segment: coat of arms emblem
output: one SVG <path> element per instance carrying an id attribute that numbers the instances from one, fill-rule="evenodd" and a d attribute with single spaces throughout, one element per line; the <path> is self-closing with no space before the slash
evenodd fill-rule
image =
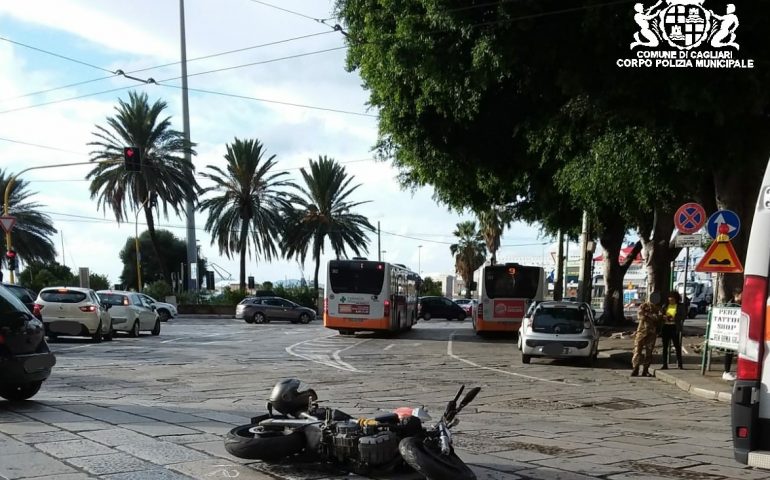
<path id="1" fill-rule="evenodd" d="M 659 0 L 651 7 L 646 9 L 642 3 L 636 3 L 634 19 L 640 29 L 634 35 L 634 41 L 630 46 L 631 50 L 640 47 L 658 47 L 663 42 L 667 42 L 671 47 L 681 50 L 688 50 L 696 48 L 706 42 L 713 48 L 733 47 L 739 49 L 735 32 L 739 25 L 734 4 L 728 4 L 724 16 L 702 7 L 705 0 L 664 0 Z"/>

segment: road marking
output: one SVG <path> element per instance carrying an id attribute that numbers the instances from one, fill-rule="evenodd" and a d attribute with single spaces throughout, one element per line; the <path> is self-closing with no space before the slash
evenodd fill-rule
<path id="1" fill-rule="evenodd" d="M 60 349 L 60 351 L 65 351 L 72 350 L 80 348 L 85 348 L 95 345 L 93 344 L 84 344 L 82 345 L 78 345 L 67 348 Z"/>
<path id="2" fill-rule="evenodd" d="M 169 343 L 184 339 L 184 337 L 181 337 L 177 338 L 166 340 L 159 342 L 164 344 L 166 343 Z"/>
<path id="3" fill-rule="evenodd" d="M 369 341 L 369 339 L 364 339 L 333 351 L 329 351 L 354 339 L 340 338 L 336 335 L 330 335 L 330 336 L 302 341 L 286 347 L 285 351 L 291 355 L 310 361 L 346 371 L 355 372 L 363 372 L 341 359 L 340 354 L 349 349 Z M 334 341 L 329 342 L 329 338 L 334 338 Z"/>
<path id="4" fill-rule="evenodd" d="M 579 384 L 575 384 L 564 381 L 558 381 L 512 372 L 496 368 L 483 366 L 461 357 L 453 353 L 453 339 L 457 332 L 452 332 L 448 341 L 447 348 L 447 354 L 451 357 L 474 367 L 500 373 L 507 375 L 530 379 L 533 380 L 556 384 L 572 386 L 582 386 Z"/>
<path id="5" fill-rule="evenodd" d="M 386 351 L 394 347 L 395 345 L 396 344 L 391 344 L 387 346 L 382 350 Z"/>

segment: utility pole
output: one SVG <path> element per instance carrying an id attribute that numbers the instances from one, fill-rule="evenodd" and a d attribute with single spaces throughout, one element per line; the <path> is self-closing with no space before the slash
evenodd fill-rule
<path id="1" fill-rule="evenodd" d="M 564 283 L 563 272 L 564 272 L 563 263 L 564 256 L 563 241 L 564 237 L 560 228 L 557 235 L 558 241 L 557 256 L 556 273 L 556 277 L 554 282 L 553 299 L 557 301 L 561 300 L 563 297 L 563 287 Z"/>
<path id="2" fill-rule="evenodd" d="M 180 30 L 182 85 L 183 132 L 186 145 L 185 160 L 191 163 L 190 144 L 190 129 L 188 95 L 186 47 L 185 22 L 184 11 L 184 0 L 180 0 Z M 186 214 L 187 218 L 186 222 L 187 232 L 186 240 L 187 260 L 187 267 L 189 271 L 188 282 L 188 289 L 191 291 L 198 291 L 197 278 L 197 246 L 195 232 L 195 210 L 192 198 L 188 197 L 186 200 Z"/>
<path id="3" fill-rule="evenodd" d="M 586 302 L 588 298 L 588 291 L 590 291 L 591 280 L 590 275 L 590 264 L 592 253 L 589 248 L 589 229 L 590 231 L 588 212 L 584 210 L 583 212 L 581 238 L 581 253 L 579 271 L 577 298 L 579 302 Z"/>
<path id="4" fill-rule="evenodd" d="M 381 261 L 382 257 L 381 256 L 381 236 L 380 225 L 380 221 L 378 221 L 377 224 L 377 243 L 378 257 L 378 261 Z"/>
<path id="5" fill-rule="evenodd" d="M 564 285 L 564 294 L 563 292 L 564 297 L 568 297 L 568 285 L 569 281 L 568 279 L 569 257 L 569 236 L 565 235 L 565 248 L 564 271 L 563 281 Z"/>

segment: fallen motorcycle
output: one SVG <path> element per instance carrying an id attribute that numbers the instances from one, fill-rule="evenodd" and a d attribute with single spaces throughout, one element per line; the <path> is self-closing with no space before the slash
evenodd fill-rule
<path id="1" fill-rule="evenodd" d="M 472 480 L 477 477 L 453 451 L 451 430 L 459 421 L 456 415 L 479 394 L 480 387 L 472 388 L 458 404 L 464 385 L 459 390 L 453 400 L 449 401 L 441 418 L 434 426 L 425 426 L 431 419 L 425 408 L 404 407 L 370 418 L 355 418 L 339 410 L 320 406 L 316 392 L 306 387 L 297 379 L 280 380 L 274 387 L 267 403 L 268 413 L 253 417 L 250 424 L 233 428 L 227 435 L 224 442 L 228 452 L 239 458 L 272 461 L 287 459 L 329 462 L 345 470 L 360 474 L 396 470 L 407 465 L 429 480 Z"/>

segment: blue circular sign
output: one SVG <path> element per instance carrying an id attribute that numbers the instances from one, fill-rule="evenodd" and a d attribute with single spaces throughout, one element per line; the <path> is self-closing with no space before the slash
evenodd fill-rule
<path id="1" fill-rule="evenodd" d="M 741 223 L 737 214 L 730 210 L 719 210 L 710 216 L 707 222 L 707 233 L 712 239 L 716 239 L 718 233 L 718 229 L 721 224 L 726 224 L 728 228 L 728 236 L 730 240 L 736 237 L 740 230 Z"/>

